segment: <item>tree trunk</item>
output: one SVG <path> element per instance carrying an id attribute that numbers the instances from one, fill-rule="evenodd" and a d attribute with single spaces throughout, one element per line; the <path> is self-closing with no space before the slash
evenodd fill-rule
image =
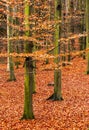
<path id="1" fill-rule="evenodd" d="M 33 62 L 32 57 L 28 57 L 27 59 L 26 57 L 25 64 L 25 85 L 24 83 L 25 87 L 25 92 L 24 107 L 24 111 L 22 119 L 34 119 L 33 110 L 32 100 L 33 86 Z M 26 28 L 25 34 L 28 38 L 29 37 L 31 33 L 30 33 L 29 29 L 30 29 L 29 21 L 29 17 L 31 14 L 31 6 L 29 6 L 29 4 L 26 0 L 25 2 L 25 13 L 24 11 L 25 17 L 25 30 Z M 25 46 L 25 53 L 32 53 L 33 49 L 33 43 L 28 41 L 26 41 Z"/>
<path id="2" fill-rule="evenodd" d="M 8 44 L 7 49 L 9 54 L 12 53 L 12 41 L 9 40 L 10 37 L 13 37 L 13 32 L 12 28 L 9 24 L 13 23 L 13 19 L 11 15 L 10 17 L 8 13 L 7 15 L 7 43 L 8 41 L 7 46 Z M 13 62 L 12 57 L 8 57 L 7 62 L 7 71 L 11 72 L 10 73 L 9 81 L 15 81 L 16 80 L 14 72 L 14 66 Z M 7 9 L 9 12 L 9 14 L 12 10 L 8 5 L 7 8 Z"/>
<path id="3" fill-rule="evenodd" d="M 80 28 L 79 32 L 82 33 L 85 31 L 85 15 L 84 11 L 86 11 L 84 9 L 85 5 L 83 5 L 82 0 L 79 0 L 79 11 L 81 12 L 80 16 L 81 18 L 79 28 L 80 26 L 79 30 Z M 83 50 L 87 49 L 86 48 L 86 37 L 81 37 L 79 38 L 80 46 L 80 51 Z M 82 54 L 83 59 L 85 59 L 85 53 Z"/>
<path id="4" fill-rule="evenodd" d="M 16 46 L 16 53 L 19 53 L 19 47 L 20 43 L 19 45 L 20 41 L 16 40 L 14 47 Z M 18 5 L 15 5 L 13 9 L 13 12 L 15 16 L 17 16 L 16 15 L 19 10 Z M 15 26 L 19 26 L 20 24 L 19 23 L 19 19 L 16 17 L 13 19 L 13 21 Z M 20 68 L 19 67 L 20 61 L 17 59 L 19 59 L 17 55 L 16 59 L 18 60 L 15 62 L 16 69 Z M 16 37 L 19 37 L 19 30 L 15 29 L 14 30 L 14 34 Z M 18 39 L 19 39 L 20 38 L 18 38 Z"/>
<path id="5" fill-rule="evenodd" d="M 33 82 L 32 80 L 33 84 L 33 94 L 37 93 L 36 92 L 36 61 L 34 59 L 33 64 Z M 34 7 L 35 5 L 35 2 L 33 0 L 33 4 L 34 6 L 31 7 L 32 13 L 35 14 L 36 12 Z M 35 52 L 36 50 L 36 45 L 34 43 L 33 50 L 31 51 Z M 34 30 L 33 35 L 34 37 L 36 34 L 36 30 Z M 34 19 L 34 23 L 33 27 L 37 26 L 36 25 L 35 26 L 36 22 Z"/>
<path id="6" fill-rule="evenodd" d="M 63 100 L 61 92 L 61 71 L 62 70 L 58 69 L 54 71 L 54 91 L 53 95 L 48 98 L 48 99 L 57 100 Z M 55 46 L 54 54 L 55 56 L 59 54 L 59 42 L 58 41 L 60 37 L 61 26 L 60 28 L 61 24 L 59 27 L 59 24 L 56 24 L 55 27 L 55 35 L 54 40 L 55 38 L 55 44 L 54 42 Z M 59 1 L 60 0 L 55 0 L 55 21 L 57 21 L 61 19 L 61 0 Z M 56 58 L 54 62 L 57 64 L 59 64 L 59 58 Z"/>
<path id="7" fill-rule="evenodd" d="M 25 62 L 25 84 L 24 82 L 25 88 L 25 93 L 24 108 L 24 113 L 22 119 L 34 119 L 33 111 L 32 100 L 33 86 L 33 81 L 32 83 L 33 79 L 33 71 L 32 64 L 33 66 L 32 59 L 31 57 L 28 57 Z"/>
<path id="8" fill-rule="evenodd" d="M 86 31 L 88 35 L 87 34 L 86 41 L 86 49 L 89 49 L 89 0 L 86 0 Z M 89 52 L 87 52 L 87 58 L 86 56 L 87 60 L 87 72 L 85 73 L 89 74 Z"/>

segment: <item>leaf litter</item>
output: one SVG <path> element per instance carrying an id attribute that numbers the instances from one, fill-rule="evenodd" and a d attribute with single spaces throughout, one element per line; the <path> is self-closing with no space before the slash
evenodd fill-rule
<path id="1" fill-rule="evenodd" d="M 36 94 L 33 95 L 33 107 L 34 111 L 35 119 L 31 120 L 25 120 L 21 121 L 20 118 L 21 118 L 23 113 L 24 99 L 24 72 L 23 68 L 19 68 L 18 70 L 15 70 L 15 72 L 17 80 L 14 82 L 7 82 L 8 77 L 9 73 L 5 71 L 6 66 L 0 64 L 0 68 L 4 68 L 4 73 L 0 72 L 0 130 L 88 130 L 89 126 L 89 75 L 85 75 L 84 73 L 86 69 L 86 61 L 81 59 L 81 58 L 74 60 L 72 65 L 70 66 L 66 66 L 62 68 L 62 89 L 63 101 L 56 101 L 46 100 L 53 92 L 53 86 L 50 86 L 46 85 L 52 82 L 53 84 L 53 71 L 37 71 L 36 76 Z"/>

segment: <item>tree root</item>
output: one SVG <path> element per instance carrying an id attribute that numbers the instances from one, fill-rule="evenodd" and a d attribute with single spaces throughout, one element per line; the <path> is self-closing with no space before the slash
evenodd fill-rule
<path id="1" fill-rule="evenodd" d="M 63 99 L 63 98 L 59 96 L 59 98 L 56 94 L 52 94 L 47 100 L 59 101 L 57 100 L 62 101 Z"/>

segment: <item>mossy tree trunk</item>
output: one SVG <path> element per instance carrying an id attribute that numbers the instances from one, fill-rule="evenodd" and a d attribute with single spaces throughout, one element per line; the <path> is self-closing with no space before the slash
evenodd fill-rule
<path id="1" fill-rule="evenodd" d="M 33 86 L 33 76 L 34 78 L 33 73 L 33 61 L 32 57 L 28 57 L 27 59 L 26 57 L 25 64 L 25 84 L 24 82 L 25 88 L 25 92 L 24 107 L 24 111 L 22 119 L 34 119 L 33 110 L 32 100 Z M 31 11 L 31 6 L 29 6 L 29 2 L 27 1 L 25 1 L 25 12 L 24 10 L 25 18 L 25 30 L 26 28 L 25 34 L 27 37 L 31 36 L 30 33 L 30 29 L 29 31 L 30 27 L 29 22 L 29 18 L 32 12 L 31 13 L 32 9 Z M 25 53 L 32 53 L 33 49 L 33 43 L 28 41 L 26 41 L 25 44 Z"/>
<path id="2" fill-rule="evenodd" d="M 10 41 L 10 38 L 13 37 L 13 30 L 10 24 L 13 24 L 13 20 L 12 15 L 11 17 L 8 13 L 7 15 L 7 43 L 8 41 L 7 46 L 8 44 L 7 49 L 9 54 L 13 52 L 12 41 Z M 11 81 L 15 81 L 16 80 L 14 72 L 14 66 L 13 62 L 12 57 L 8 57 L 7 62 L 8 62 L 7 65 L 7 71 L 11 72 L 10 73 L 10 76 L 8 80 Z M 8 9 L 9 13 L 12 12 L 12 8 L 8 6 L 7 7 L 7 11 Z"/>
<path id="3" fill-rule="evenodd" d="M 87 34 L 86 41 L 86 49 L 89 49 L 89 0 L 86 0 L 86 31 L 88 35 Z M 87 61 L 87 69 L 86 73 L 89 74 L 89 52 L 87 52 L 87 57 L 86 55 Z"/>
<path id="4" fill-rule="evenodd" d="M 47 99 L 58 100 L 63 100 L 61 90 L 61 71 L 59 68 L 55 70 L 54 73 L 54 94 L 53 92 L 52 96 L 51 96 Z M 55 44 L 55 48 L 54 53 L 55 56 L 59 54 L 60 47 L 59 46 L 59 42 L 58 41 L 60 37 L 61 25 L 57 24 L 55 26 L 55 36 L 54 34 L 55 38 L 54 36 L 55 43 L 53 44 Z M 61 0 L 55 0 L 55 21 L 61 20 Z M 54 62 L 57 64 L 59 64 L 59 58 L 56 58 Z"/>

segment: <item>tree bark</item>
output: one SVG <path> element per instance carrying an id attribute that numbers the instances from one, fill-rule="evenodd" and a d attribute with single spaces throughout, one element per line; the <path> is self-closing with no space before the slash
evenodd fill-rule
<path id="1" fill-rule="evenodd" d="M 33 86 L 33 62 L 32 57 L 27 57 L 25 61 L 25 82 L 24 84 L 25 88 L 24 107 L 24 111 L 22 119 L 34 119 L 33 109 L 32 100 Z M 31 14 L 31 6 L 29 6 L 29 4 L 26 0 L 25 2 L 25 13 L 24 11 L 25 17 L 25 26 L 26 32 L 25 30 L 25 34 L 28 38 L 30 35 L 30 30 L 29 32 L 30 27 L 29 22 L 29 17 Z M 25 53 L 32 53 L 33 49 L 33 43 L 28 41 L 26 41 L 25 46 Z"/>
<path id="2" fill-rule="evenodd" d="M 11 42 L 9 38 L 12 37 L 13 37 L 13 31 L 11 25 L 8 25 L 14 22 L 13 21 L 12 15 L 11 17 L 8 13 L 7 16 L 7 43 L 8 41 L 7 46 L 8 44 L 7 49 L 9 54 L 12 53 L 12 40 Z M 14 72 L 14 66 L 13 62 L 12 57 L 8 57 L 7 62 L 7 71 L 11 72 L 10 73 L 10 76 L 8 81 L 15 81 L 16 80 Z M 7 9 L 9 12 L 9 14 L 12 10 L 11 6 L 10 8 L 8 4 Z"/>
<path id="3" fill-rule="evenodd" d="M 53 92 L 52 96 L 51 96 L 47 99 L 58 100 L 63 100 L 61 90 L 61 71 L 62 70 L 58 69 L 54 71 L 54 94 Z M 54 42 L 55 46 L 54 54 L 55 56 L 59 54 L 59 48 L 60 50 L 59 46 L 59 42 L 58 41 L 60 37 L 61 25 L 57 24 L 55 26 L 55 38 L 54 36 L 55 44 Z M 61 20 L 61 0 L 59 1 L 60 0 L 55 0 L 55 21 Z M 59 63 L 59 58 L 56 58 L 54 62 L 58 65 Z"/>
<path id="4" fill-rule="evenodd" d="M 89 0 L 86 0 L 86 31 L 88 35 L 87 34 L 86 41 L 86 49 L 89 49 Z M 85 73 L 89 74 L 89 53 L 88 51 L 86 56 L 87 60 L 87 72 Z"/>

